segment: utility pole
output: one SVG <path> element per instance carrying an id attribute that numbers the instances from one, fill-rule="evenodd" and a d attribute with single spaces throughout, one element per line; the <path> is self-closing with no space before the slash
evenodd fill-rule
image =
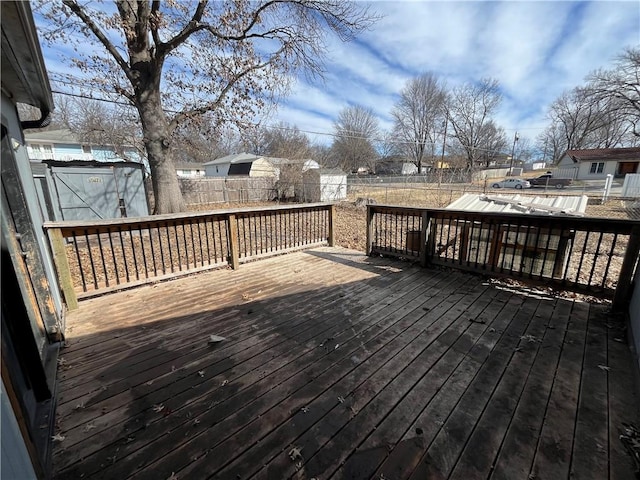
<path id="1" fill-rule="evenodd" d="M 513 172 L 513 168 L 515 152 L 516 143 L 517 143 L 519 139 L 518 132 L 516 131 L 514 136 L 514 140 L 513 142 L 511 158 L 509 176 L 512 176 Z"/>
<path id="2" fill-rule="evenodd" d="M 442 175 L 442 171 L 443 167 L 445 150 L 447 134 L 448 118 L 448 111 L 446 111 L 445 114 L 444 127 L 443 142 L 442 146 L 441 159 L 439 167 L 438 182 L 438 187 L 439 189 L 441 185 Z"/>

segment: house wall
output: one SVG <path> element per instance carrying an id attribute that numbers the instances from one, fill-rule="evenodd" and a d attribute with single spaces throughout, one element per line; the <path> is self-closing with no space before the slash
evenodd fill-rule
<path id="1" fill-rule="evenodd" d="M 347 195 L 347 175 L 320 175 L 320 201 L 333 201 L 346 199 Z"/>
<path id="2" fill-rule="evenodd" d="M 205 165 L 205 177 L 227 177 L 230 165 L 230 163 L 224 163 L 217 165 Z"/>
<path id="3" fill-rule="evenodd" d="M 591 180 L 606 179 L 608 174 L 615 175 L 616 173 L 617 161 L 604 161 L 605 165 L 602 173 L 590 173 L 591 161 L 580 161 L 577 176 L 577 180 Z"/>
<path id="4" fill-rule="evenodd" d="M 1 433 L 1 447 L 0 478 L 7 479 L 35 479 L 36 475 L 32 465 L 31 459 L 27 450 L 14 413 L 6 392 L 4 381 L 2 381 L 2 389 L 0 392 L 0 421 L 2 426 Z"/>
<path id="5" fill-rule="evenodd" d="M 273 165 L 262 157 L 252 162 L 251 168 L 249 174 L 250 177 L 276 177 L 276 171 Z"/>

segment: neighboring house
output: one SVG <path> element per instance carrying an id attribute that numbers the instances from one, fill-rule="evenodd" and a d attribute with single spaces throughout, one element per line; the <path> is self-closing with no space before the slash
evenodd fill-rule
<path id="1" fill-rule="evenodd" d="M 64 327 L 64 307 L 47 238 L 45 234 L 22 130 L 44 127 L 53 108 L 53 100 L 29 2 L 0 2 L 0 13 L 2 34 L 1 119 L 2 124 L 1 191 L 1 281 L 2 366 L 0 398 L 1 448 L 0 477 L 10 479 L 48 478 L 51 448 L 51 438 L 54 434 L 56 369 L 58 351 Z M 41 119 L 32 121 L 20 121 L 16 103 L 31 105 L 40 110 Z"/>
<path id="2" fill-rule="evenodd" d="M 328 202 L 346 199 L 347 195 L 347 174 L 339 169 L 336 168 L 332 169 L 310 169 L 303 174 L 303 191 L 300 196 L 304 201 L 311 202 Z"/>
<path id="3" fill-rule="evenodd" d="M 609 175 L 621 178 L 630 173 L 640 173 L 640 147 L 633 147 L 631 148 L 591 149 L 575 150 L 568 150 L 559 161 L 557 165 L 558 169 L 557 176 L 569 177 L 578 180 L 593 180 L 604 179 Z"/>
<path id="4" fill-rule="evenodd" d="M 226 156 L 206 163 L 204 164 L 206 177 L 229 177 L 233 176 L 256 177 L 276 177 L 276 171 L 273 165 L 268 161 L 268 157 L 245 153 L 240 153 Z"/>
<path id="5" fill-rule="evenodd" d="M 182 163 L 178 162 L 175 166 L 178 178 L 200 178 L 205 176 L 205 168 L 204 164 L 194 163 Z"/>
<path id="6" fill-rule="evenodd" d="M 97 145 L 82 141 L 77 135 L 67 129 L 59 129 L 29 133 L 25 135 L 29 157 L 33 161 L 47 160 L 68 161 L 76 160 L 87 161 L 103 161 L 107 162 L 122 161 L 129 161 L 146 164 L 136 147 L 128 146 Z"/>

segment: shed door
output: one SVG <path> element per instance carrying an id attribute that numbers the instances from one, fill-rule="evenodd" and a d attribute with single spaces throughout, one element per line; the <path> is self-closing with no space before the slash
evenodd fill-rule
<path id="1" fill-rule="evenodd" d="M 97 219 L 120 218 L 119 201 L 116 180 L 112 168 L 80 168 L 74 169 L 53 167 L 52 172 L 58 197 L 62 220 L 92 220 Z"/>
<path id="2" fill-rule="evenodd" d="M 121 208 L 118 216 L 127 217 L 132 217 L 145 216 L 149 215 L 149 211 L 147 202 L 142 169 L 130 167 L 119 167 L 114 169 L 114 174 L 116 178 L 116 184 L 119 197 L 119 204 Z"/>

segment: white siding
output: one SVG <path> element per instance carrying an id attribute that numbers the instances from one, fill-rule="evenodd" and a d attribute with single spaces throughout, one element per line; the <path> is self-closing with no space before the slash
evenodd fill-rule
<path id="1" fill-rule="evenodd" d="M 640 174 L 627 174 L 625 177 L 623 186 L 622 191 L 622 197 L 635 198 L 640 198 Z"/>
<path id="2" fill-rule="evenodd" d="M 346 199 L 347 195 L 347 179 L 346 175 L 320 175 L 320 184 L 321 188 L 320 201 L 324 202 L 340 200 Z"/>
<path id="3" fill-rule="evenodd" d="M 617 161 L 580 161 L 579 166 L 577 177 L 578 180 L 591 180 L 606 179 L 607 174 L 615 175 L 616 173 Z M 592 163 L 604 163 L 604 170 L 600 173 L 590 173 Z"/>
<path id="4" fill-rule="evenodd" d="M 1 415 L 1 449 L 0 478 L 5 479 L 37 479 L 13 410 L 5 390 L 4 382 L 2 382 L 2 390 L 0 391 Z"/>
<path id="5" fill-rule="evenodd" d="M 230 165 L 230 163 L 222 163 L 217 165 L 205 165 L 205 177 L 227 177 Z"/>

